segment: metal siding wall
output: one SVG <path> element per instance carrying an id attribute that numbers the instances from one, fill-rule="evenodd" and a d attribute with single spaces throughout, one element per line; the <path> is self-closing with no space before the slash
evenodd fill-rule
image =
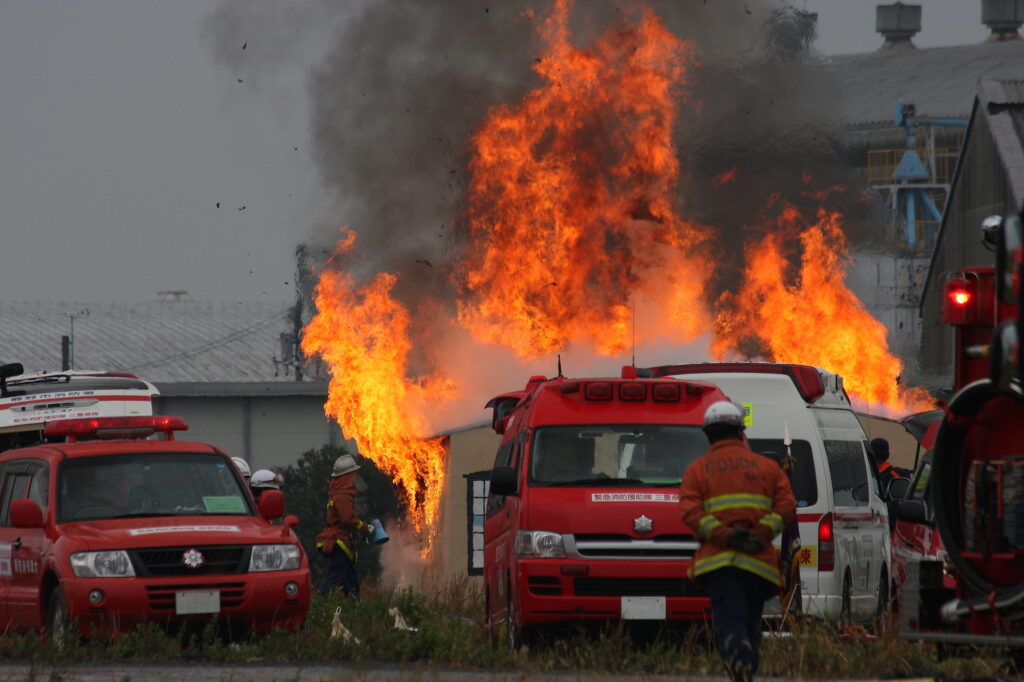
<path id="1" fill-rule="evenodd" d="M 195 398 L 191 397 L 169 398 L 159 397 L 155 402 L 154 411 L 158 413 L 180 416 L 188 423 L 189 429 L 178 436 L 181 440 L 189 440 L 203 442 L 217 446 L 233 456 L 242 456 L 244 449 L 244 439 L 239 398 Z"/>
<path id="2" fill-rule="evenodd" d="M 994 253 L 982 246 L 980 238 L 980 224 L 985 217 L 995 214 L 1004 214 L 1012 209 L 1013 204 L 1002 163 L 983 115 L 976 118 L 959 179 L 951 198 L 950 208 L 939 251 L 936 255 L 927 298 L 922 309 L 922 322 L 920 361 L 922 372 L 930 376 L 932 385 L 952 387 L 954 342 L 954 330 L 940 322 L 943 293 L 944 274 L 958 271 L 965 266 L 994 266 Z"/>

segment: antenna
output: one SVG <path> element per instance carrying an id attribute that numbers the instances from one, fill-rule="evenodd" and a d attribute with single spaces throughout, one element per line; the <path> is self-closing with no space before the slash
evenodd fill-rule
<path id="1" fill-rule="evenodd" d="M 557 356 L 557 377 L 559 378 L 563 377 L 561 361 L 560 353 Z"/>
<path id="2" fill-rule="evenodd" d="M 636 366 L 635 356 L 636 344 L 636 330 L 635 297 L 633 297 L 631 301 L 632 306 L 631 317 L 632 348 L 632 357 L 631 362 L 632 366 Z"/>

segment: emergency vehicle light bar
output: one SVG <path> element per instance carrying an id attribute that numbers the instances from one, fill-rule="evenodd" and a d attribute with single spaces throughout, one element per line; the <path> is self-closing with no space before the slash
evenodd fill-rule
<path id="1" fill-rule="evenodd" d="M 83 437 L 93 437 L 103 439 L 118 439 L 145 438 L 156 432 L 167 433 L 167 440 L 173 440 L 173 432 L 187 430 L 189 425 L 180 417 L 163 415 L 155 416 L 90 418 L 60 420 L 47 423 L 44 428 L 44 438 L 65 437 L 69 443 Z"/>
<path id="2" fill-rule="evenodd" d="M 812 403 L 825 394 L 826 386 L 818 369 L 813 366 L 789 363 L 745 362 L 724 362 L 720 363 L 701 363 L 659 366 L 650 368 L 655 377 L 661 377 L 685 374 L 716 373 L 747 373 L 780 374 L 788 376 L 792 381 L 805 402 Z M 686 392 L 691 392 L 689 385 Z"/>

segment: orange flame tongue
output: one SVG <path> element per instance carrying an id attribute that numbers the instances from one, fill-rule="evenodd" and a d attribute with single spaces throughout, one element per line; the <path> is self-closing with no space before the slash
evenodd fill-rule
<path id="1" fill-rule="evenodd" d="M 845 240 L 839 213 L 818 210 L 816 222 L 804 228 L 804 217 L 793 206 L 786 206 L 771 233 L 747 248 L 746 282 L 740 293 L 723 296 L 723 302 L 733 307 L 732 312 L 721 312 L 716 322 L 716 339 L 711 348 L 716 357 L 724 357 L 752 337 L 763 342 L 772 361 L 815 365 L 843 375 L 848 389 L 860 399 L 898 411 L 923 408 L 928 404 L 927 394 L 921 389 L 901 390 L 897 383 L 903 367 L 900 360 L 888 352 L 886 327 L 871 316 L 860 301 L 844 284 L 846 265 L 841 255 L 845 253 Z M 793 268 L 786 254 L 787 238 L 791 243 L 798 234 L 802 251 L 797 277 L 790 278 Z M 797 283 L 791 286 L 784 284 L 791 279 Z"/>
<path id="2" fill-rule="evenodd" d="M 343 272 L 326 270 L 321 273 L 315 294 L 316 314 L 304 331 L 302 350 L 308 356 L 319 355 L 330 367 L 331 377 L 325 411 L 343 427 L 345 436 L 355 440 L 359 451 L 395 480 L 404 490 L 411 518 L 418 532 L 426 531 L 425 548 L 428 552 L 436 530 L 431 524 L 436 518 L 443 484 L 445 448 L 444 440 L 421 437 L 429 428 L 423 416 L 427 405 L 451 394 L 450 383 L 438 377 L 406 380 L 406 363 L 411 344 L 409 337 L 410 318 L 408 311 L 389 296 L 396 277 L 382 272 L 358 291 L 351 277 Z M 355 235 L 350 232 L 338 250 L 343 252 L 351 247 Z"/>
<path id="3" fill-rule="evenodd" d="M 688 45 L 668 32 L 657 17 L 647 10 L 635 26 L 621 26 L 603 36 L 590 51 L 569 44 L 567 24 L 571 1 L 558 0 L 550 16 L 539 23 L 538 32 L 547 45 L 534 67 L 546 85 L 529 93 L 517 107 L 501 106 L 492 109 L 474 138 L 468 202 L 470 245 L 464 264 L 467 299 L 459 303 L 459 320 L 480 340 L 505 344 L 524 358 L 549 353 L 576 339 L 592 342 L 601 354 L 620 353 L 629 344 L 630 301 L 637 289 L 657 300 L 676 285 L 687 287 L 689 298 L 700 299 L 703 266 L 686 254 L 705 237 L 703 230 L 675 216 L 670 201 L 680 169 L 671 135 L 676 113 L 675 88 L 684 81 Z M 705 319 L 689 307 L 667 301 L 672 325 L 689 338 L 698 333 Z"/>

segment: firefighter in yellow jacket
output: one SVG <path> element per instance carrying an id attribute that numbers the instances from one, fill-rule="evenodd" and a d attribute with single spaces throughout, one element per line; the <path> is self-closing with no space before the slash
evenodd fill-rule
<path id="1" fill-rule="evenodd" d="M 356 537 L 370 535 L 374 529 L 372 525 L 365 523 L 357 517 L 355 498 L 357 492 L 356 481 L 358 465 L 352 455 L 344 454 L 337 458 L 334 464 L 329 487 L 326 519 L 328 525 L 317 537 L 317 547 L 330 561 L 327 574 L 321 587 L 321 594 L 327 594 L 331 589 L 341 588 L 345 596 L 359 599 L 359 578 L 356 566 Z"/>
<path id="2" fill-rule="evenodd" d="M 680 498 L 682 518 L 685 524 L 694 530 L 701 542 L 690 570 L 690 577 L 706 586 L 711 602 L 716 645 L 732 680 L 750 680 L 757 670 L 762 614 L 765 600 L 777 592 L 782 583 L 777 552 L 772 544 L 773 539 L 794 517 L 796 505 L 788 478 L 776 462 L 751 451 L 744 442 L 743 410 L 733 402 L 721 401 L 710 405 L 705 414 L 703 429 L 711 444 L 709 451 L 687 467 L 682 480 Z"/>

